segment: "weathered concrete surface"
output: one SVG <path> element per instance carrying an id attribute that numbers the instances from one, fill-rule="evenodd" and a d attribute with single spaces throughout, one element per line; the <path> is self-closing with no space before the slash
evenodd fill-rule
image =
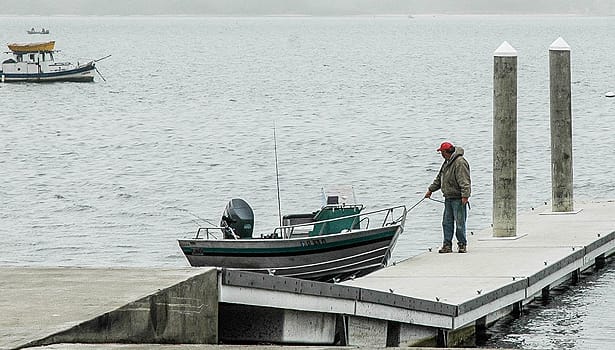
<path id="1" fill-rule="evenodd" d="M 506 41 L 494 52 L 494 79 L 493 102 L 493 215 L 493 237 L 510 237 L 516 235 L 517 165 L 517 53 Z"/>
<path id="2" fill-rule="evenodd" d="M 292 344 L 333 344 L 335 335 L 335 315 L 330 313 L 308 312 L 290 309 L 270 308 L 244 305 L 221 303 L 219 307 L 220 316 L 219 321 L 219 338 L 221 343 L 269 343 Z"/>
<path id="3" fill-rule="evenodd" d="M 289 349 L 289 346 L 281 345 L 210 345 L 196 344 L 174 345 L 150 344 L 55 344 L 50 346 L 30 348 L 32 350 L 108 350 L 112 349 L 123 350 L 278 350 Z M 367 350 L 382 350 L 382 347 L 352 346 L 292 346 L 292 350 L 350 350 L 354 349 Z M 417 347 L 413 347 L 412 350 L 444 350 L 449 348 Z M 387 349 L 407 349 L 407 347 L 388 347 Z M 454 350 L 475 350 L 475 348 L 457 348 Z M 480 348 L 484 350 L 491 350 L 486 348 Z"/>
<path id="4" fill-rule="evenodd" d="M 224 303 L 248 305 L 272 309 L 288 309 L 344 315 L 349 320 L 345 325 L 348 344 L 356 346 L 384 346 L 388 344 L 430 346 L 435 343 L 453 345 L 472 335 L 476 326 L 482 326 L 512 311 L 522 303 L 530 300 L 536 295 L 596 262 L 600 256 L 615 251 L 615 201 L 598 203 L 578 203 L 577 209 L 583 209 L 575 214 L 551 213 L 547 206 L 519 215 L 519 233 L 517 237 L 493 238 L 491 228 L 469 236 L 469 254 L 437 254 L 437 248 L 373 273 L 368 276 L 338 284 L 330 284 L 242 272 L 222 271 L 220 301 Z M 284 336 L 292 339 L 292 333 Z"/>
<path id="5" fill-rule="evenodd" d="M 615 218 L 612 213 L 615 209 L 615 202 L 577 203 L 577 209 L 582 209 L 578 214 L 553 214 L 546 205 L 531 212 L 519 215 L 517 239 L 492 237 L 492 228 L 468 235 L 468 254 L 437 254 L 437 248 L 373 273 L 368 276 L 342 284 L 361 288 L 361 295 L 365 295 L 365 290 L 374 290 L 387 293 L 392 301 L 403 301 L 395 296 L 403 296 L 420 300 L 447 304 L 456 308 L 456 312 L 445 317 L 439 317 L 433 308 L 432 314 L 407 313 L 391 304 L 383 306 L 368 302 L 357 302 L 356 315 L 368 316 L 416 325 L 431 324 L 433 329 L 456 330 L 472 325 L 482 318 L 490 320 L 489 316 L 504 309 L 512 310 L 511 305 L 531 299 L 535 295 L 567 275 L 593 264 L 597 256 L 615 250 Z M 400 343 L 411 344 L 422 337 L 411 333 L 400 336 Z M 370 337 L 369 332 L 365 332 L 364 337 Z M 419 329 L 410 326 L 409 330 Z"/>
<path id="6" fill-rule="evenodd" d="M 348 335 L 349 345 L 357 345 L 372 347 L 384 346 L 386 344 L 387 336 L 387 322 L 383 320 L 364 317 L 349 317 L 348 324 Z"/>
<path id="7" fill-rule="evenodd" d="M 615 202 L 603 202 L 601 203 L 577 203 L 577 209 L 583 209 L 577 214 L 542 215 L 551 213 L 546 206 L 519 216 L 518 223 L 518 233 L 523 236 L 516 239 L 498 239 L 492 237 L 492 229 L 487 229 L 477 233 L 468 235 L 468 254 L 439 254 L 436 249 L 375 272 L 363 278 L 343 284 L 381 291 L 427 300 L 435 300 L 455 305 L 461 304 L 514 282 L 536 275 L 550 266 L 590 246 L 602 237 L 606 237 L 615 231 Z M 614 249 L 615 241 L 610 241 L 602 249 Z M 586 265 L 594 262 L 586 259 Z"/>
<path id="8" fill-rule="evenodd" d="M 29 345 L 42 345 L 57 342 L 76 342 L 93 343 L 100 342 L 189 343 L 204 342 L 217 343 L 217 271 L 210 268 L 158 269 L 44 268 L 2 267 L 0 274 L 0 349 L 11 349 Z"/>
<path id="9" fill-rule="evenodd" d="M 572 117 L 571 68 L 571 50 L 567 43 L 560 36 L 551 46 L 549 50 L 550 96 L 550 121 L 551 143 L 551 172 L 552 194 L 552 211 L 557 212 L 570 212 L 574 210 L 573 199 L 573 151 L 572 128 Z"/>

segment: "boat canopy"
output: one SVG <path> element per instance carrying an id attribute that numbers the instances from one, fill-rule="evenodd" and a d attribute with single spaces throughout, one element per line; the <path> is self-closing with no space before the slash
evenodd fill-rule
<path id="1" fill-rule="evenodd" d="M 54 51 L 55 41 L 49 41 L 47 42 L 23 43 L 13 43 L 7 44 L 8 48 L 15 53 L 43 52 Z"/>

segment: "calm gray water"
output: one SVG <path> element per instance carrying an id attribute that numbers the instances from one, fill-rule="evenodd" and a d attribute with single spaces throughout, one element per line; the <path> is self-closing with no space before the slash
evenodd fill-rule
<path id="1" fill-rule="evenodd" d="M 615 100 L 603 96 L 615 88 L 613 18 L 563 17 L 452 17 L 275 18 L 139 17 L 0 17 L 1 42 L 55 39 L 60 60 L 82 61 L 112 55 L 97 65 L 106 82 L 99 78 L 92 84 L 61 83 L 0 85 L 0 142 L 0 204 L 0 266 L 187 266 L 175 239 L 193 235 L 201 218 L 217 222 L 227 201 L 236 196 L 245 199 L 255 210 L 256 230 L 266 231 L 278 221 L 273 131 L 276 124 L 282 212 L 290 214 L 318 209 L 322 185 L 353 184 L 358 200 L 373 209 L 396 204 L 412 205 L 420 200 L 442 161 L 435 149 L 445 139 L 464 147 L 473 172 L 472 208 L 468 223 L 470 231 L 488 228 L 491 218 L 493 52 L 505 40 L 519 51 L 518 156 L 518 203 L 520 213 L 551 199 L 550 167 L 548 46 L 561 35 L 572 47 L 573 117 L 575 200 L 615 199 L 615 183 L 609 180 L 615 167 L 612 136 Z M 406 259 L 440 243 L 440 204 L 426 201 L 410 213 L 406 230 L 398 242 L 392 260 Z M 611 348 L 613 328 L 606 340 L 584 330 L 615 324 L 613 298 L 606 306 L 577 319 L 580 332 L 566 335 L 568 348 L 585 348 L 589 337 L 593 348 Z M 585 287 L 576 302 L 593 304 L 615 286 L 615 281 L 607 276 Z M 558 348 L 545 333 L 543 342 L 529 344 L 524 340 L 537 338 L 514 329 L 519 336 L 506 344 L 536 348 Z M 51 36 L 27 37 L 25 30 L 32 27 L 51 28 Z M 538 321 L 548 328 L 549 317 Z M 520 327 L 534 328 L 530 322 Z"/>

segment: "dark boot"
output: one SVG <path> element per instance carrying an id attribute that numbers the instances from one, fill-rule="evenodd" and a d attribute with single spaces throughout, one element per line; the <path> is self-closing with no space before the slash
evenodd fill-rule
<path id="1" fill-rule="evenodd" d="M 444 244 L 438 251 L 438 253 L 452 253 L 452 247 L 449 245 Z"/>
<path id="2" fill-rule="evenodd" d="M 458 244 L 458 252 L 461 253 L 467 253 L 467 244 L 459 243 Z"/>

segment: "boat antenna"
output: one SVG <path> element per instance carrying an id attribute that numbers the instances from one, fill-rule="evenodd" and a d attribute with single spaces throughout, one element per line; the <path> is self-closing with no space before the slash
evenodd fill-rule
<path id="1" fill-rule="evenodd" d="M 275 122 L 274 120 L 273 135 L 274 133 L 274 148 L 275 160 L 276 180 L 277 192 L 278 208 L 278 212 L 280 228 L 282 225 L 281 205 L 280 196 L 279 175 L 278 166 L 277 145 L 276 131 Z"/>

